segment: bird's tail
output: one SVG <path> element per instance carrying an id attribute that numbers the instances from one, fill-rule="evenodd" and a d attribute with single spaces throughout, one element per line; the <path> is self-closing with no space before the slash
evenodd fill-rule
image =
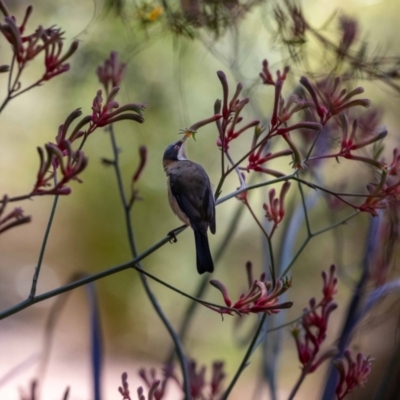
<path id="1" fill-rule="evenodd" d="M 199 274 L 203 274 L 205 272 L 210 272 L 210 273 L 214 271 L 214 267 L 213 262 L 210 251 L 208 240 L 207 233 L 203 233 L 197 230 L 194 230 L 196 250 L 196 254 L 197 268 Z"/>

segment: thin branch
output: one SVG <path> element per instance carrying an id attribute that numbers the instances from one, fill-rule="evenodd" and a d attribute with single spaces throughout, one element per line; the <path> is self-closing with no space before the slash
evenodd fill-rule
<path id="1" fill-rule="evenodd" d="M 23 70 L 23 66 L 21 67 L 19 67 L 17 74 L 14 81 L 11 86 L 7 92 L 7 95 L 0 107 L 0 113 L 1 113 L 8 103 L 13 97 L 12 94 L 15 90 L 15 88 L 20 78 L 21 74 Z M 11 69 L 10 72 L 9 79 L 11 79 Z"/>
<path id="2" fill-rule="evenodd" d="M 10 202 L 15 202 L 30 199 L 32 199 L 32 195 L 30 192 L 29 194 L 13 197 L 8 199 L 7 201 Z M 3 203 L 3 200 L 0 200 L 0 204 Z"/>
<path id="3" fill-rule="evenodd" d="M 338 198 L 343 202 L 352 207 L 355 206 L 341 198 L 341 196 L 346 197 L 358 197 L 362 198 L 371 197 L 379 197 L 379 195 L 372 195 L 368 193 L 365 194 L 353 193 L 335 192 L 331 190 L 310 182 L 308 182 L 296 176 L 297 170 L 294 171 L 294 172 L 288 175 L 278 178 L 266 181 L 240 188 L 217 200 L 216 197 L 216 205 L 220 204 L 244 192 L 256 189 L 262 187 L 289 180 L 294 180 L 300 182 L 309 187 L 316 190 L 320 190 L 324 192 L 332 195 Z M 8 198 L 7 202 L 14 202 L 32 198 L 32 193 L 29 194 L 13 197 Z M 4 201 L 0 199 L 0 205 Z M 220 186 L 216 189 L 220 188 Z"/>
<path id="4" fill-rule="evenodd" d="M 320 135 L 323 129 L 323 126 L 317 133 L 308 151 L 304 161 L 306 162 L 306 161 L 310 160 L 310 156 L 313 150 Z"/>
<path id="5" fill-rule="evenodd" d="M 269 235 L 268 234 L 265 230 L 263 226 L 259 220 L 258 219 L 253 210 L 247 201 L 244 202 L 244 203 L 248 209 L 254 220 L 266 238 L 269 239 Z"/>
<path id="6" fill-rule="evenodd" d="M 293 400 L 293 399 L 308 373 L 311 366 L 311 359 L 310 362 L 307 363 L 302 370 L 300 376 L 292 390 L 288 398 L 288 400 Z"/>
<path id="7" fill-rule="evenodd" d="M 214 264 L 217 265 L 225 252 L 232 238 L 236 232 L 240 219 L 245 209 L 241 203 L 239 203 L 233 215 L 234 215 L 230 222 L 230 224 L 225 231 L 225 235 L 220 244 L 215 254 L 214 259 Z M 191 302 L 184 313 L 183 321 L 178 333 L 181 339 L 182 343 L 185 339 L 191 322 L 194 317 L 199 301 Z M 206 290 L 209 287 L 208 282 L 208 277 L 204 276 L 199 283 L 195 293 L 194 297 L 199 300 L 203 297 Z M 173 356 L 174 352 L 172 351 L 168 359 L 171 361 Z"/>
<path id="8" fill-rule="evenodd" d="M 10 95 L 9 100 L 15 99 L 15 98 L 28 91 L 37 86 L 39 86 L 43 83 L 43 79 L 39 79 L 39 80 L 28 86 L 20 91 L 19 91 L 13 95 Z"/>
<path id="9" fill-rule="evenodd" d="M 151 289 L 144 274 L 140 272 L 140 277 L 145 290 L 156 312 L 173 340 L 181 367 L 183 378 L 183 382 L 185 397 L 188 400 L 191 398 L 189 374 L 186 356 L 185 356 L 182 344 L 172 325 L 166 316 Z M 114 166 L 117 178 L 119 191 L 123 207 L 128 235 L 128 239 L 131 249 L 132 254 L 135 258 L 137 255 L 137 250 L 134 238 L 133 228 L 130 217 L 131 208 L 127 200 L 123 186 L 122 178 L 119 163 L 119 149 L 118 149 L 113 129 L 113 125 L 109 125 L 109 129 L 114 157 Z M 142 265 L 138 263 L 139 268 L 142 270 Z"/>
<path id="10" fill-rule="evenodd" d="M 31 217 L 29 216 L 24 216 L 26 217 L 19 218 L 7 224 L 1 226 L 0 230 L 0 234 L 2 234 L 8 230 L 20 225 L 25 224 L 31 222 Z"/>
<path id="11" fill-rule="evenodd" d="M 298 186 L 301 197 L 302 204 L 305 218 L 307 231 L 308 235 L 312 236 L 311 232 L 311 228 L 309 219 L 308 214 L 307 207 L 304 194 L 303 189 L 300 182 L 298 180 Z"/>
<path id="12" fill-rule="evenodd" d="M 240 365 L 228 387 L 222 396 L 220 400 L 227 400 L 232 390 L 244 369 L 246 368 L 248 361 L 253 351 L 253 349 L 261 332 L 262 327 L 266 319 L 267 315 L 268 314 L 264 314 L 261 319 L 258 327 L 254 336 Z"/>
<path id="13" fill-rule="evenodd" d="M 15 54 L 13 54 L 11 63 L 9 73 L 8 80 L 8 84 L 7 89 L 8 87 L 8 93 L 12 92 L 11 91 L 11 88 L 12 76 L 14 68 L 16 58 Z"/>
<path id="14" fill-rule="evenodd" d="M 0 10 L 2 13 L 4 17 L 6 17 L 10 15 L 10 13 L 6 4 L 4 1 L 5 0 L 0 0 Z"/>
<path id="15" fill-rule="evenodd" d="M 278 178 L 263 182 L 251 185 L 249 185 L 244 188 L 240 188 L 223 197 L 216 201 L 216 205 L 218 205 L 228 200 L 237 196 L 237 195 L 242 193 L 246 191 L 253 190 L 257 188 L 268 186 L 277 183 L 293 179 L 293 177 L 296 172 L 292 174 L 288 175 Z"/>
<path id="16" fill-rule="evenodd" d="M 274 259 L 273 250 L 272 244 L 271 237 L 267 237 L 267 241 L 269 250 L 269 254 L 271 263 L 270 269 L 272 281 L 273 288 L 275 288 L 276 282 L 275 261 L 274 263 Z"/>
<path id="17" fill-rule="evenodd" d="M 36 296 L 33 299 L 29 298 L 19 303 L 0 312 L 0 320 L 5 318 L 31 306 L 32 305 L 69 291 L 80 287 L 88 283 L 93 282 L 128 269 L 134 269 L 172 290 L 176 291 L 180 294 L 193 300 L 197 300 L 196 298 L 181 291 L 166 283 L 152 274 L 144 270 L 137 266 L 138 263 L 156 251 L 170 241 L 170 236 L 166 236 L 142 253 L 130 261 L 83 278 L 57 288 Z M 201 300 L 202 303 L 212 306 L 223 308 L 225 307 L 221 306 Z M 180 231 L 175 232 L 175 235 L 179 235 L 184 229 L 183 227 Z"/>
<path id="18" fill-rule="evenodd" d="M 31 300 L 35 297 L 37 286 L 37 284 L 43 259 L 47 243 L 55 213 L 57 206 L 59 197 L 57 194 L 54 198 L 52 207 L 48 222 L 46 228 L 41 247 L 37 264 L 33 278 L 30 292 L 29 297 Z M 56 183 L 56 176 L 55 181 Z"/>
<path id="19" fill-rule="evenodd" d="M 282 278 L 288 273 L 295 262 L 306 246 L 311 239 L 319 235 L 335 228 L 336 227 L 345 223 L 360 213 L 360 211 L 355 211 L 355 212 L 346 217 L 331 225 L 327 227 L 315 232 L 308 235 L 290 262 L 281 275 L 281 279 Z"/>
<path id="20" fill-rule="evenodd" d="M 240 171 L 238 167 L 235 167 L 235 170 L 238 176 L 241 186 L 241 188 L 246 187 L 246 184 L 243 177 L 241 172 Z M 228 152 L 229 151 L 226 151 L 226 155 L 231 164 L 233 165 L 235 164 L 233 160 Z"/>

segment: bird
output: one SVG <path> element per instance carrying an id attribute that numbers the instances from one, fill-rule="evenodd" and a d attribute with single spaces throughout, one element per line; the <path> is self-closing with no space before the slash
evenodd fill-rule
<path id="1" fill-rule="evenodd" d="M 196 252 L 196 262 L 198 274 L 214 271 L 214 266 L 208 242 L 207 232 L 209 227 L 212 234 L 216 233 L 215 206 L 215 202 L 211 184 L 208 175 L 201 165 L 191 161 L 186 158 L 184 145 L 186 137 L 169 145 L 166 149 L 163 156 L 163 167 L 167 176 L 168 196 L 170 206 L 179 219 L 192 228 L 194 232 Z"/>

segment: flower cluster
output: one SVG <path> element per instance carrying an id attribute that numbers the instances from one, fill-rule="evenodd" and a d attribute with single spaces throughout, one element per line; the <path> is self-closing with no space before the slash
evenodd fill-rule
<path id="1" fill-rule="evenodd" d="M 78 48 L 78 41 L 74 41 L 66 52 L 62 54 L 64 43 L 64 32 L 59 28 L 54 27 L 44 28 L 40 26 L 32 33 L 28 35 L 24 34 L 27 23 L 33 11 L 33 7 L 29 6 L 26 10 L 25 16 L 21 25 L 18 25 L 15 17 L 11 16 L 6 16 L 4 22 L 0 26 L 0 31 L 11 45 L 18 69 L 14 83 L 9 88 L 9 96 L 15 96 L 28 89 L 21 89 L 20 76 L 27 63 L 37 57 L 40 53 L 44 52 L 44 71 L 42 77 L 33 84 L 28 87 L 29 89 L 51 79 L 56 76 L 69 70 L 70 66 L 66 61 L 73 55 Z"/>
<path id="2" fill-rule="evenodd" d="M 355 360 L 350 350 L 345 350 L 343 359 L 335 360 L 334 364 L 339 372 L 339 381 L 335 392 L 338 400 L 342 400 L 358 386 L 363 386 L 366 382 L 371 370 L 372 359 L 369 356 L 365 357 L 362 353 L 358 353 Z"/>
<path id="3" fill-rule="evenodd" d="M 310 373 L 316 370 L 322 362 L 334 355 L 334 351 L 328 351 L 321 355 L 319 354 L 321 346 L 325 340 L 328 326 L 329 318 L 332 312 L 337 308 L 337 304 L 333 301 L 334 296 L 337 292 L 337 286 L 338 280 L 336 274 L 336 268 L 333 264 L 327 274 L 324 270 L 322 274 L 324 283 L 323 288 L 323 298 L 318 304 L 313 297 L 309 302 L 310 307 L 303 310 L 303 316 L 300 323 L 304 333 L 301 332 L 300 327 L 296 327 L 292 329 L 292 334 L 295 340 L 299 358 L 304 370 Z"/>
<path id="4" fill-rule="evenodd" d="M 337 350 L 331 349 L 326 351 L 321 354 L 320 350 L 326 336 L 330 314 L 338 307 L 334 301 L 334 297 L 337 293 L 337 289 L 338 279 L 336 273 L 336 268 L 333 264 L 327 274 L 324 270 L 322 274 L 323 280 L 323 297 L 318 304 L 314 298 L 309 301 L 310 308 L 305 308 L 303 312 L 303 316 L 301 320 L 301 326 L 304 332 L 302 334 L 299 327 L 292 328 L 292 334 L 295 340 L 300 362 L 301 362 L 304 375 L 314 372 L 325 360 L 330 359 L 335 356 Z M 365 357 L 359 353 L 354 361 L 350 349 L 345 349 L 343 359 L 334 360 L 334 364 L 339 372 L 339 381 L 336 388 L 337 399 L 341 400 L 357 386 L 362 386 L 366 381 L 371 369 L 371 357 Z"/>
<path id="5" fill-rule="evenodd" d="M 222 384 L 226 376 L 224 372 L 224 363 L 220 361 L 217 361 L 212 363 L 212 371 L 210 384 L 210 390 L 212 398 L 219 395 L 222 391 Z"/>
<path id="6" fill-rule="evenodd" d="M 18 207 L 15 208 L 10 212 L 3 217 L 2 216 L 4 212 L 8 202 L 8 196 L 4 195 L 1 203 L 0 204 L 0 234 L 14 227 L 27 223 L 31 221 L 31 216 L 25 216 L 22 208 Z"/>
<path id="7" fill-rule="evenodd" d="M 81 182 L 78 176 L 87 166 L 88 161 L 82 150 L 73 151 L 72 144 L 77 140 L 83 137 L 80 149 L 88 137 L 92 133 L 98 128 L 103 127 L 122 120 L 132 120 L 140 123 L 144 122 L 143 111 L 146 105 L 131 103 L 120 107 L 115 98 L 119 90 L 119 86 L 113 86 L 103 105 L 102 90 L 98 91 L 93 101 L 92 110 L 92 115 L 88 115 L 80 119 L 69 133 L 72 123 L 82 115 L 81 109 L 76 109 L 70 114 L 59 128 L 55 143 L 46 144 L 45 149 L 39 148 L 40 164 L 35 185 L 30 195 L 63 195 L 71 193 L 71 188 L 64 186 L 73 179 Z M 100 81 L 104 84 L 106 91 L 109 84 L 120 82 L 123 77 L 125 64 L 118 64 L 118 58 L 116 53 L 112 52 L 109 59 L 105 61 L 104 67 L 98 67 L 98 74 Z M 140 151 L 141 160 L 137 172 L 133 175 L 131 205 L 137 197 L 133 184 L 137 181 L 145 165 L 147 150 L 143 147 Z M 58 170 L 62 173 L 61 179 L 54 181 Z"/>
<path id="8" fill-rule="evenodd" d="M 237 301 L 233 303 L 230 298 L 226 287 L 223 283 L 217 280 L 211 280 L 210 284 L 220 290 L 227 308 L 220 308 L 204 304 L 209 308 L 221 314 L 227 314 L 232 315 L 235 313 L 239 315 L 254 313 L 265 313 L 269 315 L 279 313 L 281 309 L 290 308 L 293 303 L 289 302 L 279 303 L 279 297 L 291 287 L 291 280 L 287 278 L 277 280 L 274 287 L 271 281 L 265 281 L 265 274 L 262 274 L 259 280 L 252 278 L 252 267 L 251 263 L 247 263 L 247 271 L 249 278 L 249 290 L 245 293 L 243 293 Z"/>
<path id="9" fill-rule="evenodd" d="M 118 390 L 123 397 L 122 400 L 132 400 L 130 396 L 129 386 L 128 381 L 128 375 L 125 371 L 121 376 L 122 386 L 118 387 Z M 140 397 L 138 398 L 141 400 Z"/>
<path id="10" fill-rule="evenodd" d="M 263 84 L 268 85 L 276 86 L 277 82 L 279 81 L 283 82 L 286 78 L 289 71 L 289 67 L 285 67 L 282 75 L 279 70 L 278 72 L 277 70 L 277 78 L 275 81 L 270 70 L 268 61 L 265 58 L 262 63 L 262 70 L 259 75 L 261 77 L 262 81 Z"/>
<path id="11" fill-rule="evenodd" d="M 315 109 L 320 119 L 321 124 L 324 124 L 333 116 L 339 115 L 344 111 L 353 107 L 361 106 L 366 108 L 370 106 L 370 100 L 363 98 L 358 98 L 354 99 L 355 96 L 362 94 L 365 90 L 361 87 L 358 87 L 348 92 L 346 88 L 341 88 L 341 81 L 340 77 L 330 78 L 320 81 L 318 85 L 314 85 L 304 76 L 300 78 L 300 82 L 309 94 L 314 104 Z"/>
<path id="12" fill-rule="evenodd" d="M 291 125 L 287 123 L 294 115 L 313 106 L 312 102 L 306 99 L 302 99 L 297 94 L 292 94 L 286 102 L 282 95 L 282 90 L 290 69 L 285 67 L 282 74 L 278 69 L 275 80 L 270 72 L 267 60 L 263 60 L 262 71 L 260 75 L 264 85 L 274 86 L 274 103 L 269 128 L 263 136 L 264 130 L 259 130 L 255 132 L 250 153 L 248 157 L 248 163 L 246 170 L 253 170 L 266 173 L 277 177 L 284 176 L 281 172 L 272 170 L 263 166 L 266 162 L 278 157 L 292 155 L 294 167 L 299 168 L 303 167 L 300 153 L 290 136 L 290 132 L 298 130 L 314 130 L 319 131 L 322 127 L 320 123 L 306 120 Z M 277 136 L 283 138 L 287 144 L 289 148 L 272 154 L 268 151 L 270 144 L 270 139 Z"/>
<path id="13" fill-rule="evenodd" d="M 206 367 L 202 366 L 199 370 L 195 361 L 192 359 L 189 363 L 189 371 L 190 383 L 191 395 L 193 399 L 198 399 L 209 398 L 210 400 L 217 399 L 222 390 L 222 383 L 225 377 L 225 374 L 223 370 L 224 362 L 214 362 L 212 365 L 212 370 L 211 381 L 207 383 L 205 376 L 206 371 Z M 206 398 L 206 394 L 207 390 L 209 393 Z"/>
<path id="14" fill-rule="evenodd" d="M 214 109 L 215 114 L 222 113 L 222 119 L 216 122 L 219 134 L 217 144 L 228 157 L 228 150 L 231 142 L 249 129 L 254 128 L 253 138 L 250 149 L 241 161 L 248 159 L 248 163 L 246 167 L 241 166 L 237 169 L 248 172 L 253 171 L 265 173 L 278 177 L 285 175 L 264 165 L 268 162 L 279 157 L 292 155 L 295 168 L 302 168 L 302 162 L 300 154 L 290 136 L 290 132 L 297 130 L 321 130 L 321 124 L 314 121 L 304 121 L 290 125 L 288 122 L 292 116 L 300 111 L 313 106 L 313 102 L 293 94 L 286 103 L 282 96 L 282 89 L 290 69 L 285 67 L 282 73 L 278 70 L 274 79 L 270 71 L 267 60 L 263 60 L 260 76 L 264 84 L 274 86 L 274 105 L 268 130 L 261 127 L 258 120 L 251 121 L 238 128 L 238 124 L 243 120 L 241 113 L 249 102 L 249 98 L 239 98 L 244 86 L 239 82 L 231 99 L 229 99 L 229 85 L 225 75 L 221 70 L 217 74 L 222 85 L 223 95 L 223 101 L 217 100 Z M 286 141 L 288 148 L 273 153 L 269 151 L 270 139 L 277 136 L 281 137 Z"/>
<path id="15" fill-rule="evenodd" d="M 167 385 L 171 379 L 175 380 L 179 385 L 179 382 L 174 373 L 173 366 L 167 365 L 163 370 L 163 379 L 157 379 L 156 375 L 156 371 L 153 367 L 149 372 L 149 375 L 145 369 L 141 369 L 139 372 L 140 377 L 144 380 L 149 391 L 148 394 L 148 400 L 159 400 L 163 399 L 166 392 Z M 143 393 L 143 388 L 139 386 L 138 391 L 139 400 L 145 400 Z"/>
<path id="16" fill-rule="evenodd" d="M 229 149 L 229 143 L 233 140 L 239 137 L 242 133 L 251 128 L 257 127 L 259 124 L 259 120 L 254 120 L 239 128 L 237 125 L 241 123 L 243 119 L 240 115 L 244 108 L 249 102 L 249 98 L 238 99 L 244 86 L 240 83 L 237 85 L 236 90 L 229 102 L 229 88 L 226 76 L 222 71 L 218 71 L 217 74 L 222 86 L 223 92 L 223 96 L 222 105 L 220 100 L 217 100 L 214 107 L 214 114 L 222 114 L 222 119 L 216 121 L 217 129 L 218 127 L 219 137 L 216 144 L 225 152 Z"/>
<path id="17" fill-rule="evenodd" d="M 366 186 L 369 193 L 364 203 L 361 206 L 355 207 L 362 211 L 368 212 L 374 216 L 376 216 L 379 209 L 384 209 L 390 204 L 398 201 L 400 194 L 400 158 L 397 147 L 393 151 L 393 161 L 387 166 L 384 164 L 380 172 L 380 178 L 378 183 L 371 183 Z"/>
<path id="18" fill-rule="evenodd" d="M 106 126 L 118 121 L 129 119 L 140 123 L 145 122 L 141 112 L 145 109 L 145 104 L 130 104 L 120 107 L 118 103 L 114 99 L 119 90 L 119 87 L 113 87 L 104 104 L 103 103 L 102 91 L 98 90 L 93 102 L 92 109 L 91 123 L 88 131 L 92 131 L 97 128 Z"/>
<path id="19" fill-rule="evenodd" d="M 197 363 L 193 360 L 188 360 L 188 367 L 191 399 L 196 400 L 205 399 L 216 400 L 222 391 L 222 384 L 225 378 L 224 367 L 224 362 L 217 361 L 212 364 L 211 378 L 208 382 L 206 378 L 206 366 L 198 367 Z M 143 379 L 148 389 L 148 400 L 162 400 L 166 394 L 166 390 L 169 382 L 173 381 L 183 390 L 183 386 L 178 378 L 175 374 L 172 366 L 166 366 L 163 370 L 163 376 L 161 380 L 157 378 L 156 370 L 153 368 L 148 371 L 141 369 L 139 372 L 140 377 Z M 122 387 L 119 387 L 119 393 L 123 396 L 123 400 L 133 400 L 130 396 L 129 387 L 127 380 L 127 372 L 122 373 Z M 146 400 L 143 387 L 139 387 L 137 391 L 139 400 Z"/>
<path id="20" fill-rule="evenodd" d="M 338 57 L 342 58 L 347 55 L 350 48 L 354 43 L 357 38 L 359 28 L 357 20 L 348 16 L 342 15 L 339 19 L 339 24 L 342 32 L 342 36 L 337 50 Z"/>
<path id="21" fill-rule="evenodd" d="M 86 168 L 88 161 L 83 152 L 79 150 L 77 151 L 73 151 L 69 141 L 63 141 L 62 144 L 63 151 L 55 145 L 50 143 L 45 145 L 45 152 L 42 148 L 38 147 L 38 151 L 40 159 L 40 164 L 36 182 L 30 196 L 49 194 L 56 195 L 65 195 L 70 194 L 71 189 L 65 186 L 71 180 L 81 181 L 78 175 Z M 59 169 L 63 177 L 58 182 L 56 179 L 56 171 Z M 54 187 L 50 189 L 45 189 L 51 186 L 54 182 Z"/>
<path id="22" fill-rule="evenodd" d="M 313 157 L 309 159 L 311 161 L 324 158 L 324 159 L 333 158 L 337 159 L 341 157 L 352 160 L 360 161 L 369 164 L 374 167 L 379 169 L 383 169 L 385 165 L 383 162 L 378 161 L 373 157 L 368 157 L 355 154 L 353 152 L 380 141 L 384 139 L 388 133 L 386 129 L 382 129 L 378 132 L 371 132 L 367 134 L 365 131 L 362 131 L 362 136 L 360 139 L 360 131 L 357 119 L 354 120 L 352 124 L 349 123 L 349 119 L 347 115 L 341 113 L 340 120 L 340 125 L 342 133 L 340 148 L 337 152 L 330 154 L 324 154 Z"/>
<path id="23" fill-rule="evenodd" d="M 276 192 L 274 188 L 269 191 L 269 205 L 263 202 L 263 208 L 266 214 L 266 218 L 270 221 L 273 221 L 273 226 L 271 230 L 270 237 L 271 237 L 277 226 L 282 220 L 285 214 L 285 210 L 284 203 L 286 195 L 290 187 L 290 182 L 286 181 L 282 186 L 279 198 L 275 197 L 276 196 Z"/>
<path id="24" fill-rule="evenodd" d="M 352 154 L 352 151 L 357 150 L 379 141 L 383 139 L 387 136 L 387 130 L 383 129 L 379 132 L 363 138 L 359 139 L 357 137 L 358 125 L 357 120 L 354 120 L 352 126 L 351 130 L 350 135 L 348 134 L 349 130 L 348 116 L 343 115 L 342 119 L 343 125 L 342 124 L 343 137 L 341 143 L 341 147 L 339 153 L 335 156 L 337 157 L 341 156 L 350 159 L 357 160 L 368 163 L 378 168 L 382 168 L 383 164 L 373 159 L 360 156 Z"/>
<path id="25" fill-rule="evenodd" d="M 276 198 L 276 191 L 273 187 L 269 192 L 269 206 L 267 203 L 263 203 L 263 208 L 265 212 L 265 216 L 269 221 L 273 221 L 273 223 L 269 233 L 263 228 L 264 234 L 269 238 L 271 238 L 275 231 L 279 223 L 282 221 L 285 214 L 285 206 L 284 204 L 287 193 L 291 185 L 289 181 L 285 181 L 282 186 L 279 198 Z M 248 191 L 243 191 L 235 196 L 238 200 L 245 204 L 256 221 L 259 226 L 262 227 L 248 200 Z M 243 174 L 241 175 L 243 188 L 246 185 L 245 180 L 245 175 Z M 240 187 L 236 189 L 240 190 Z"/>
<path id="26" fill-rule="evenodd" d="M 313 103 L 313 107 L 324 127 L 332 118 L 341 131 L 340 149 L 334 153 L 329 152 L 316 155 L 308 158 L 308 162 L 331 158 L 339 159 L 340 157 L 368 164 L 374 168 L 379 176 L 379 180 L 367 185 L 368 194 L 361 205 L 351 203 L 340 196 L 336 197 L 344 203 L 360 211 L 376 216 L 379 209 L 386 208 L 390 201 L 397 199 L 400 193 L 400 181 L 398 174 L 400 159 L 397 154 L 397 150 L 394 151 L 393 160 L 388 166 L 384 161 L 378 159 L 382 147 L 381 143 L 388 133 L 386 129 L 377 127 L 377 112 L 371 112 L 364 118 L 354 119 L 351 123 L 348 115 L 347 110 L 358 106 L 369 107 L 371 101 L 361 98 L 354 98 L 365 91 L 360 86 L 348 92 L 345 88 L 340 88 L 341 78 L 328 78 L 313 85 L 307 78 L 302 77 L 300 81 L 308 93 Z M 369 156 L 364 153 L 360 154 L 357 152 L 373 145 L 373 154 Z"/>
<path id="27" fill-rule="evenodd" d="M 124 76 L 126 69 L 126 63 L 119 62 L 118 57 L 118 53 L 114 51 L 110 53 L 110 57 L 105 60 L 103 65 L 98 67 L 96 72 L 100 82 L 103 86 L 107 95 L 110 91 L 113 87 L 120 86 Z"/>
<path id="28" fill-rule="evenodd" d="M 273 176 L 278 178 L 284 176 L 282 172 L 274 170 L 270 168 L 263 166 L 263 164 L 276 158 L 293 154 L 293 151 L 291 149 L 287 149 L 273 153 L 269 152 L 265 154 L 262 154 L 262 149 L 261 145 L 257 151 L 251 152 L 248 158 L 248 164 L 246 168 L 240 168 L 247 171 L 253 170 L 257 172 L 262 172 Z"/>

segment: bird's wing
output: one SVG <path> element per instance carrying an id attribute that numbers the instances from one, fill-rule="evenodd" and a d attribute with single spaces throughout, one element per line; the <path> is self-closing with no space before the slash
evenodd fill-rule
<path id="1" fill-rule="evenodd" d="M 215 202 L 212 190 L 211 189 L 211 184 L 209 183 L 206 189 L 204 196 L 203 205 L 203 209 L 205 210 L 207 221 L 209 222 L 210 230 L 214 235 L 216 231 L 215 212 Z"/>
<path id="2" fill-rule="evenodd" d="M 170 189 L 172 194 L 175 198 L 182 212 L 184 212 L 189 219 L 193 228 L 197 229 L 205 232 L 209 226 L 211 231 L 215 234 L 215 204 L 213 195 L 208 177 L 204 169 L 198 164 L 187 160 L 179 162 L 179 168 L 175 168 L 169 175 L 170 181 Z"/>
<path id="3" fill-rule="evenodd" d="M 169 176 L 170 189 L 172 194 L 175 198 L 182 212 L 186 214 L 189 219 L 191 223 L 192 227 L 196 226 L 201 223 L 202 219 L 201 207 L 197 207 L 193 197 L 192 192 L 188 191 L 185 176 L 179 173 L 171 173 Z"/>

